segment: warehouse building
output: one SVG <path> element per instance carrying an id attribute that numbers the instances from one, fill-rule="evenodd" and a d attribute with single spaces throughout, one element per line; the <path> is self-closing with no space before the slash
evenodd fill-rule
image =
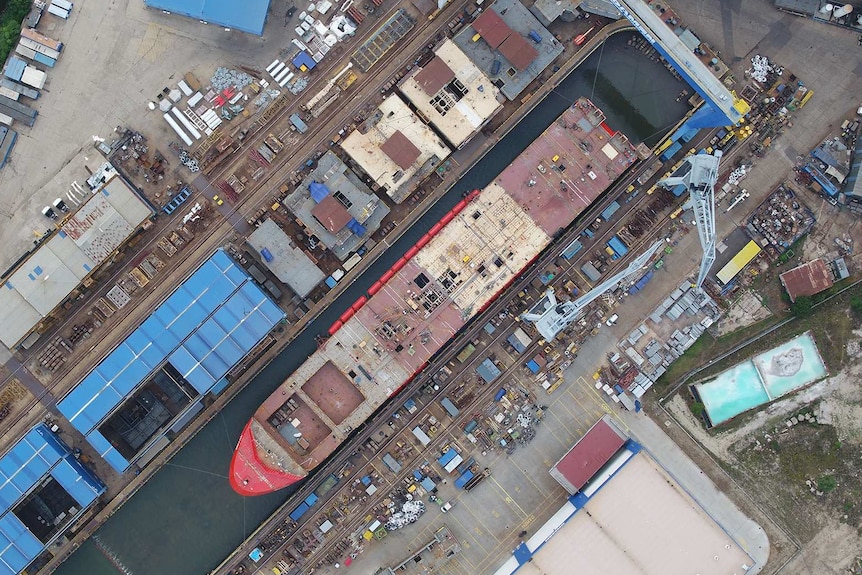
<path id="1" fill-rule="evenodd" d="M 754 568 L 754 561 L 657 461 L 615 426 L 607 414 L 555 465 L 551 473 L 571 495 L 563 506 L 532 537 L 518 545 L 513 554 L 494 575 L 568 575 L 576 564 L 578 575 L 691 575 L 742 575 Z"/>
<path id="2" fill-rule="evenodd" d="M 167 298 L 143 323 L 102 360 L 94 370 L 58 402 L 58 409 L 117 472 L 126 472 L 135 461 L 142 465 L 168 444 L 168 433 L 180 431 L 203 407 L 205 395 L 219 393 L 228 385 L 227 374 L 250 352 L 257 347 L 284 318 L 285 314 L 224 251 L 219 250 L 206 261 Z"/>
<path id="3" fill-rule="evenodd" d="M 96 188 L 86 202 L 60 224 L 59 228 L 3 275 L 3 287 L 0 291 L 0 341 L 10 349 L 22 343 L 28 348 L 39 336 L 23 340 L 48 316 L 60 305 L 74 296 L 82 283 L 90 276 L 126 242 L 143 227 L 154 214 L 151 206 L 115 172 L 109 171 L 106 182 Z"/>
<path id="4" fill-rule="evenodd" d="M 368 119 L 344 139 L 341 146 L 354 162 L 396 203 L 401 203 L 414 192 L 421 182 L 437 168 L 449 155 L 451 150 L 401 99 L 396 93 L 386 98 Z"/>
<path id="5" fill-rule="evenodd" d="M 797 297 L 814 295 L 830 288 L 834 284 L 833 272 L 822 259 L 818 258 L 782 273 L 779 277 L 781 282 L 787 292 L 791 302 L 796 302 Z"/>
<path id="6" fill-rule="evenodd" d="M 459 149 L 478 133 L 502 107 L 499 97 L 500 91 L 490 80 L 464 53 L 453 41 L 446 39 L 435 51 L 435 57 L 422 67 L 416 68 L 400 82 L 399 89 L 421 115 L 434 125 L 452 146 Z"/>
<path id="7" fill-rule="evenodd" d="M 52 544 L 63 536 L 89 509 L 106 488 L 96 475 L 78 461 L 67 446 L 43 423 L 33 428 L 6 453 L 0 459 L 0 557 L 0 575 L 14 575 L 23 571 L 37 560 Z"/>
<path id="8" fill-rule="evenodd" d="M 153 8 L 199 20 L 203 23 L 209 23 L 259 36 L 263 34 L 264 27 L 267 17 L 270 0 L 244 0 L 240 2 L 229 0 L 199 0 L 192 2 L 185 0 L 145 0 L 146 7 Z"/>

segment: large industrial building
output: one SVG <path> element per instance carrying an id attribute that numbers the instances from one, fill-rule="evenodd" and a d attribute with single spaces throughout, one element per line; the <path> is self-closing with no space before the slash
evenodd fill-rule
<path id="1" fill-rule="evenodd" d="M 203 23 L 208 23 L 260 36 L 262 36 L 271 0 L 244 0 L 240 3 L 233 0 L 145 0 L 145 4 L 149 7 L 199 20 Z"/>
<path id="2" fill-rule="evenodd" d="M 105 490 L 103 483 L 87 468 L 78 461 L 67 446 L 44 424 L 39 424 L 31 430 L 0 458 L 0 568 L 0 575 L 14 575 L 22 572 L 28 567 L 84 515 Z"/>
<path id="3" fill-rule="evenodd" d="M 305 177 L 295 191 L 284 200 L 285 206 L 328 248 L 343 262 L 378 230 L 383 219 L 391 210 L 331 151 L 322 156 L 314 170 Z"/>
<path id="4" fill-rule="evenodd" d="M 396 93 L 386 98 L 369 118 L 343 140 L 341 147 L 379 187 L 383 188 L 393 201 L 400 203 L 412 194 L 421 182 L 449 156 L 451 150 L 401 99 Z"/>
<path id="5" fill-rule="evenodd" d="M 453 41 L 446 39 L 435 51 L 435 57 L 421 68 L 416 68 L 400 82 L 399 89 L 421 115 L 434 125 L 452 146 L 459 149 L 475 136 L 502 107 L 499 90 L 491 81 L 464 53 Z"/>
<path id="6" fill-rule="evenodd" d="M 453 41 L 500 90 L 510 100 L 516 100 L 529 84 L 563 52 L 564 48 L 522 3 L 517 0 L 498 0 L 454 37 Z"/>
<path id="7" fill-rule="evenodd" d="M 576 564 L 578 575 L 691 575 L 745 575 L 754 565 L 754 561 L 740 546 L 677 482 L 661 465 L 632 440 L 627 438 L 606 415 L 594 425 L 552 469 L 551 473 L 570 494 L 565 504 L 529 540 L 522 542 L 494 575 L 568 575 Z"/>
<path id="8" fill-rule="evenodd" d="M 3 284 L 4 289 L 0 289 L 0 342 L 10 348 L 17 346 L 48 316 L 61 304 L 76 295 L 78 287 L 108 259 L 154 215 L 151 205 L 143 199 L 119 176 L 113 175 L 90 196 L 85 203 L 60 224 L 59 228 L 4 275 Z"/>
<path id="9" fill-rule="evenodd" d="M 133 332 L 102 360 L 94 370 L 58 402 L 58 409 L 116 471 L 122 473 L 144 457 L 147 461 L 168 443 L 166 434 L 181 430 L 202 408 L 205 395 L 220 393 L 227 385 L 227 374 L 284 319 L 285 314 L 252 280 L 249 274 L 220 249 L 206 261 L 187 279 Z"/>

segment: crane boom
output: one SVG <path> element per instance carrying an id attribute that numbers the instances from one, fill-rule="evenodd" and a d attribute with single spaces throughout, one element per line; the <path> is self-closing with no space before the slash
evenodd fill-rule
<path id="1" fill-rule="evenodd" d="M 545 340 L 550 342 L 562 331 L 575 321 L 584 308 L 625 279 L 643 269 L 649 260 L 663 244 L 664 240 L 658 240 L 650 246 L 647 250 L 631 261 L 627 267 L 595 287 L 587 293 L 575 300 L 558 303 L 552 287 L 548 288 L 542 298 L 528 311 L 521 315 L 521 319 L 535 323 L 538 331 Z"/>
<path id="2" fill-rule="evenodd" d="M 713 155 L 705 154 L 690 155 L 684 158 L 682 165 L 668 177 L 661 180 L 657 183 L 670 189 L 681 184 L 686 186 L 695 215 L 696 224 L 703 253 L 698 279 L 695 287 L 701 287 L 715 261 L 716 243 L 714 187 L 718 176 L 718 169 L 722 152 L 717 150 Z"/>

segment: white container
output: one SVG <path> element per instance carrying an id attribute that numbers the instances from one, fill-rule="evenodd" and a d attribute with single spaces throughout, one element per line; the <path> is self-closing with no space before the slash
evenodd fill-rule
<path id="1" fill-rule="evenodd" d="M 24 71 L 21 81 L 25 84 L 37 89 L 42 89 L 46 83 L 47 75 L 43 72 L 30 66 L 27 66 Z"/>
<path id="2" fill-rule="evenodd" d="M 52 4 L 48 7 L 47 11 L 52 14 L 63 19 L 68 19 L 69 15 L 69 11 L 59 7 Z"/>
<path id="3" fill-rule="evenodd" d="M 70 12 L 73 7 L 73 3 L 66 0 L 51 0 L 51 4 L 60 8 L 66 11 L 66 12 Z"/>

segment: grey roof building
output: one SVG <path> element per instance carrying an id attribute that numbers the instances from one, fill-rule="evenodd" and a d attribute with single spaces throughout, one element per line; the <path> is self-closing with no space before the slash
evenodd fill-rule
<path id="1" fill-rule="evenodd" d="M 306 298 L 317 285 L 324 280 L 325 275 L 315 264 L 291 239 L 273 220 L 267 219 L 248 237 L 247 242 L 257 253 L 266 267 L 284 284 L 288 286 L 301 298 Z"/>
<path id="2" fill-rule="evenodd" d="M 510 100 L 514 100 L 562 53 L 564 48 L 531 12 L 517 0 L 498 0 L 484 12 L 471 24 L 454 37 L 453 41 L 500 90 Z M 478 33 L 479 38 L 473 41 Z"/>

